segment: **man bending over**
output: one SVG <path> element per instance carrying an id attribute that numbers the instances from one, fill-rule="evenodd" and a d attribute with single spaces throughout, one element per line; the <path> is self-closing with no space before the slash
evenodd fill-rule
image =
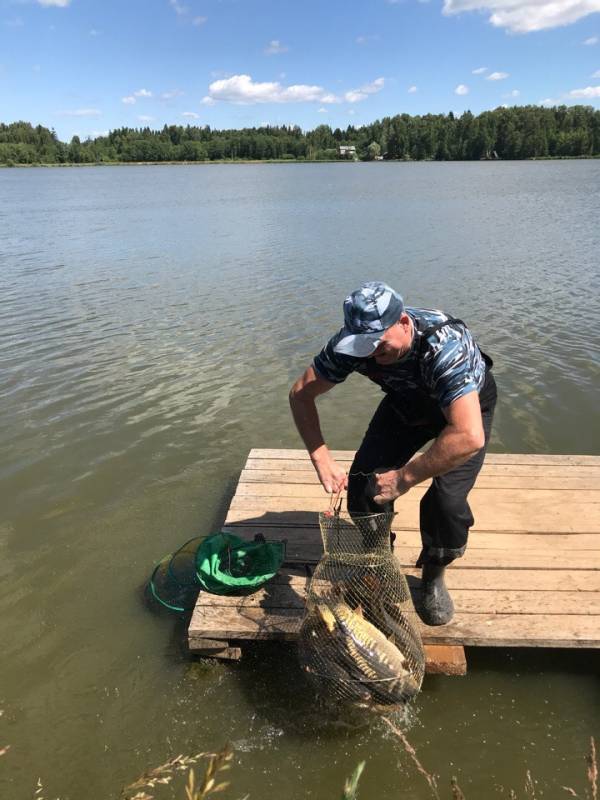
<path id="1" fill-rule="evenodd" d="M 491 370 L 492 360 L 479 349 L 465 323 L 441 311 L 405 307 L 402 297 L 384 282 L 366 282 L 344 300 L 344 326 L 332 337 L 290 391 L 290 403 L 294 419 L 325 492 L 336 493 L 347 487 L 349 513 L 373 513 L 393 510 L 393 501 L 424 480 L 433 479 L 420 504 L 421 553 L 416 565 L 422 568 L 422 595 L 421 616 L 428 625 L 444 625 L 453 617 L 454 605 L 443 580 L 446 566 L 465 552 L 469 528 L 475 523 L 467 499 L 481 468 L 490 434 L 496 399 L 496 386 Z M 333 459 L 321 433 L 315 398 L 343 382 L 354 370 L 378 384 L 385 394 L 371 421 L 348 475 Z M 412 458 L 430 439 L 433 443 L 427 451 Z"/>

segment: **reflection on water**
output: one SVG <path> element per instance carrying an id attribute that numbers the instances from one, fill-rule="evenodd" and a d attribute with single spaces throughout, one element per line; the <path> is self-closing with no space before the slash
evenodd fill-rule
<path id="1" fill-rule="evenodd" d="M 144 769 L 175 754 L 213 748 L 229 738 L 238 745 L 240 764 L 235 770 L 237 794 L 337 797 L 344 779 L 362 758 L 368 762 L 361 784 L 363 797 L 427 797 L 427 790 L 383 725 L 326 721 L 300 692 L 293 653 L 258 647 L 238 666 L 190 662 L 182 649 L 183 626 L 147 612 L 136 593 L 156 560 L 192 536 L 218 527 L 249 447 L 298 447 L 287 405 L 288 385 L 341 323 L 342 298 L 364 279 L 384 279 L 401 290 L 409 304 L 444 308 L 466 320 L 494 360 L 501 395 L 492 450 L 598 454 L 600 443 L 593 422 L 600 379 L 598 235 L 600 162 L 232 166 L 3 171 L 0 177 L 0 466 L 0 571 L 2 660 L 0 742 L 13 745 L 3 762 L 7 797 L 31 797 L 39 774 L 49 795 L 107 798 Z M 408 724 L 410 737 L 426 766 L 446 779 L 457 772 L 467 796 L 478 796 L 493 783 L 521 788 L 528 767 L 551 792 L 563 784 L 582 787 L 582 756 L 598 715 L 597 656 L 475 652 L 467 680 L 429 678 Z M 324 429 L 333 447 L 355 448 L 378 397 L 376 390 L 355 376 L 321 402 Z"/>

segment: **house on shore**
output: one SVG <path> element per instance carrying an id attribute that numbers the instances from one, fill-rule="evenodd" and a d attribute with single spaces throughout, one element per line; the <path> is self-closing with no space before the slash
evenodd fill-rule
<path id="1" fill-rule="evenodd" d="M 338 145 L 338 157 L 342 159 L 351 159 L 355 160 L 357 158 L 356 149 L 355 145 Z"/>

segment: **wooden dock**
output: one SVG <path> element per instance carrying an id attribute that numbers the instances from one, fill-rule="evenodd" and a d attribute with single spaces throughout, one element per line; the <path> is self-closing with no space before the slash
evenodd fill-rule
<path id="1" fill-rule="evenodd" d="M 466 670 L 463 646 L 600 648 L 600 457 L 509 454 L 489 454 L 469 499 L 476 520 L 465 556 L 453 563 L 447 572 L 447 581 L 456 605 L 455 619 L 447 626 L 420 628 L 427 653 L 429 671 L 462 674 Z M 327 500 L 305 451 L 255 449 L 250 452 L 228 512 L 224 528 L 247 539 L 260 532 L 268 539 L 287 539 L 286 565 L 264 589 L 247 597 L 221 597 L 200 593 L 188 630 L 190 651 L 225 658 L 237 658 L 244 640 L 294 640 L 301 621 L 311 569 L 323 554 L 317 513 L 327 508 Z M 424 483 L 396 501 L 395 553 L 417 597 L 420 571 L 413 567 L 420 551 L 418 518 L 419 502 L 428 484 Z M 346 450 L 332 453 L 341 465 L 349 469 L 353 453 Z"/>

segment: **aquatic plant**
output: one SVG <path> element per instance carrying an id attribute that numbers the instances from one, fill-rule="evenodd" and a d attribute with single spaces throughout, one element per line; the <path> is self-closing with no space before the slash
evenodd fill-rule
<path id="1" fill-rule="evenodd" d="M 357 796 L 358 783 L 365 766 L 365 761 L 359 763 L 351 777 L 346 780 L 342 796 L 342 800 L 356 800 Z"/>
<path id="2" fill-rule="evenodd" d="M 210 795 L 222 791 L 230 785 L 227 781 L 217 783 L 217 773 L 228 770 L 233 756 L 233 748 L 227 743 L 221 750 L 214 753 L 204 752 L 189 756 L 179 755 L 159 766 L 145 772 L 135 781 L 123 789 L 121 796 L 124 800 L 153 800 L 154 796 L 145 791 L 149 789 L 155 790 L 156 786 L 170 784 L 176 774 L 189 770 L 187 783 L 185 789 L 187 800 L 203 800 Z M 193 767 L 201 758 L 209 758 L 208 763 L 201 781 L 197 782 L 196 775 Z"/>

